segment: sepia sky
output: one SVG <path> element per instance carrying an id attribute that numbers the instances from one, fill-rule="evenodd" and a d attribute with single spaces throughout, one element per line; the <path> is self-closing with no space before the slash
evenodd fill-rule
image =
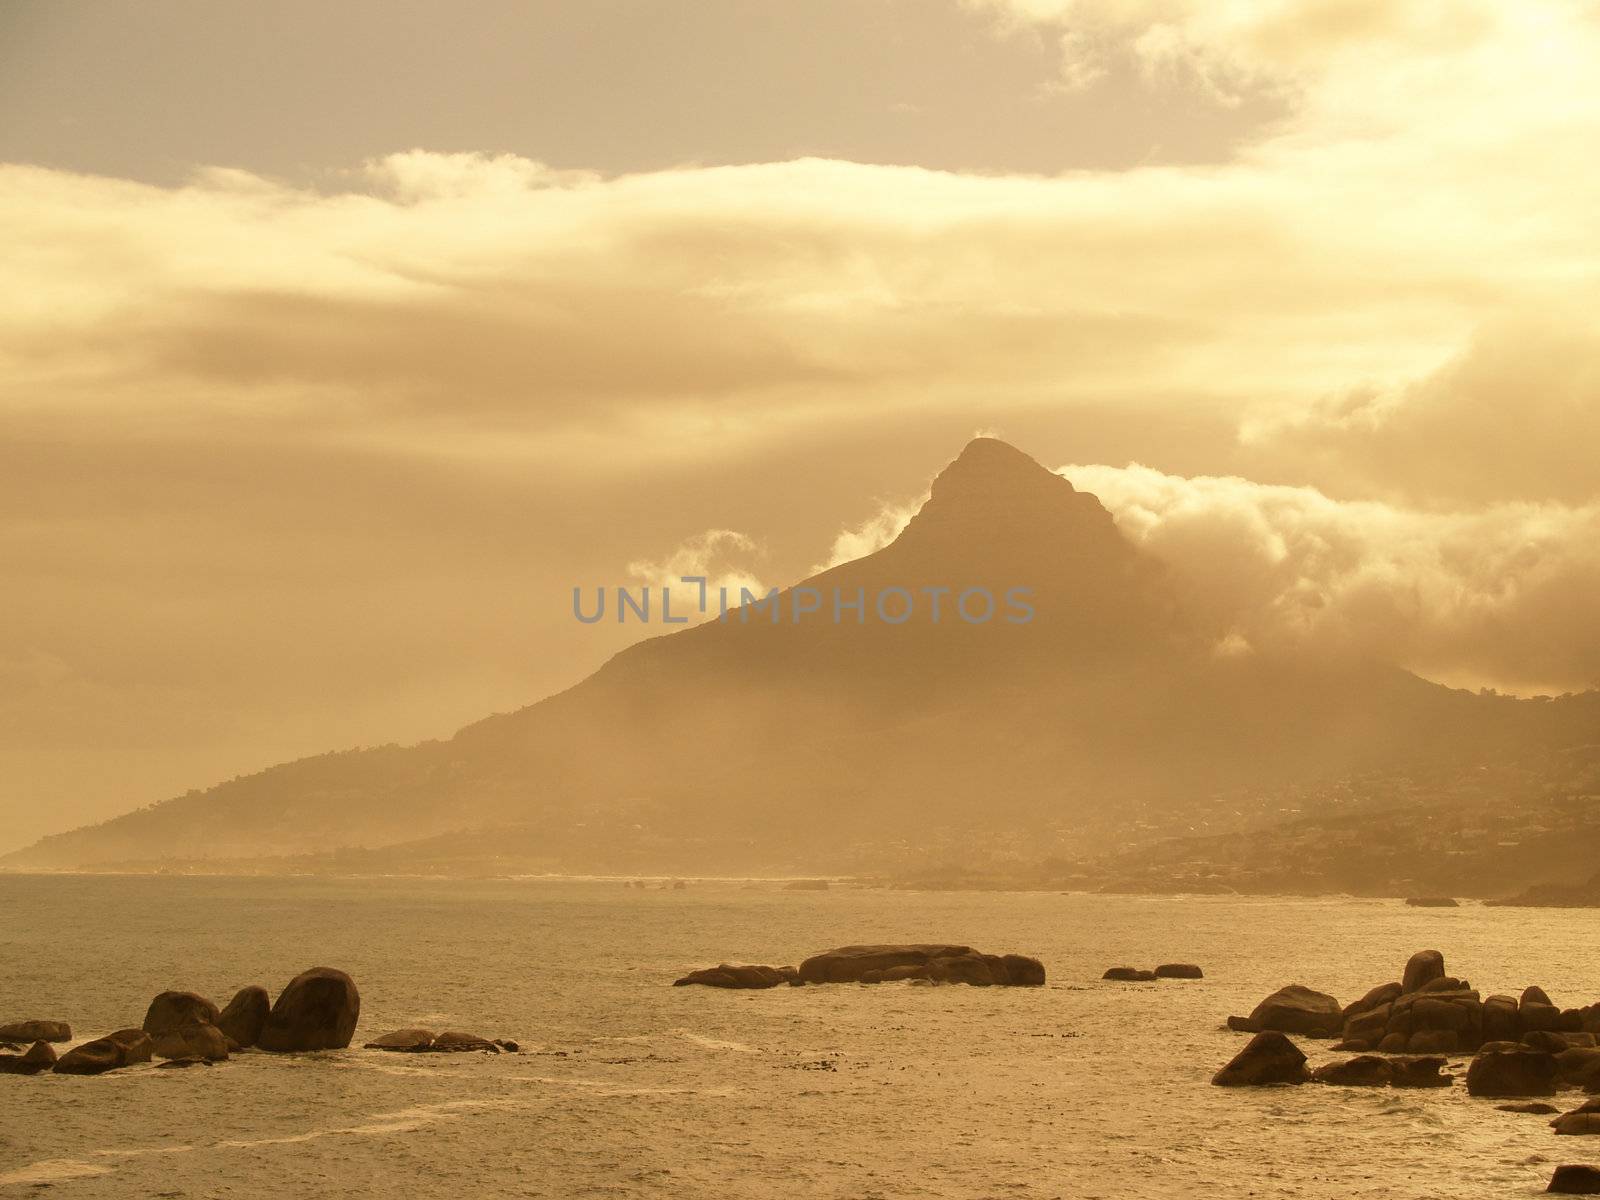
<path id="1" fill-rule="evenodd" d="M 577 681 L 638 631 L 575 625 L 570 587 L 667 577 L 692 568 L 779 585 L 890 537 L 938 469 L 977 431 L 1004 437 L 1104 499 L 1127 534 L 1186 573 L 1198 601 L 1235 614 L 1238 640 L 1376 653 L 1453 684 L 1558 691 L 1600 684 L 1600 232 L 1600 4 L 1586 0 L 748 0 L 474 4 L 0 1 L 0 849 L 285 759 L 338 747 L 431 737 Z"/>

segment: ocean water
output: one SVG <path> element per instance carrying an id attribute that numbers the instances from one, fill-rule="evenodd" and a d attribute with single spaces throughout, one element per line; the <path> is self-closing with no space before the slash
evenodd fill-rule
<path id="1" fill-rule="evenodd" d="M 351 880 L 0 876 L 0 1018 L 66 1018 L 81 1039 L 140 1021 L 150 997 L 167 988 L 196 989 L 222 1003 L 249 982 L 276 990 L 305 966 L 336 965 L 356 977 L 364 1002 L 355 1044 L 404 1024 L 457 1028 L 521 1042 L 521 1055 L 403 1056 L 354 1049 L 307 1056 L 244 1054 L 215 1068 L 165 1072 L 144 1066 L 95 1078 L 0 1076 L 0 1195 L 215 1197 L 848 1197 L 852 1200 L 969 1197 L 1497 1197 L 1538 1195 L 1557 1161 L 1600 1161 L 1600 1143 L 1554 1136 L 1542 1118 L 1503 1113 L 1457 1086 L 1430 1092 L 1331 1088 L 1214 1089 L 1208 1079 L 1246 1040 L 1221 1025 L 1278 986 L 1298 980 L 1348 1000 L 1397 974 L 1412 950 L 1443 949 L 1449 970 L 1488 992 L 1541 984 L 1564 1006 L 1600 999 L 1600 920 L 1593 912 L 1498 909 L 1415 910 L 1383 901 L 782 890 L 780 884 L 696 881 L 683 891 L 625 889 L 616 881 Z M 942 939 L 1042 957 L 1050 977 L 1043 989 L 845 985 L 744 992 L 668 986 L 684 970 L 725 960 L 786 964 L 840 943 Z M 1198 961 L 1205 981 L 1115 985 L 1098 980 L 1107 965 Z M 1303 1042 L 1315 1062 L 1330 1058 L 1325 1043 Z"/>

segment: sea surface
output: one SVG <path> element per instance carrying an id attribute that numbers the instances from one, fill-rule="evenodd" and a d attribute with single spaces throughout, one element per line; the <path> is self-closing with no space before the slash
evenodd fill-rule
<path id="1" fill-rule="evenodd" d="M 275 992 L 300 969 L 322 964 L 350 971 L 362 991 L 362 1018 L 351 1050 L 296 1057 L 247 1052 L 218 1067 L 171 1071 L 142 1066 L 94 1078 L 0 1076 L 0 1195 L 214 1197 L 835 1197 L 844 1198 L 1069 1197 L 1534 1197 L 1559 1161 L 1600 1161 L 1600 1140 L 1554 1137 L 1543 1118 L 1503 1113 L 1457 1086 L 1442 1091 L 1210 1087 L 1210 1077 L 1246 1040 L 1222 1024 L 1283 984 L 1302 981 L 1347 1001 L 1397 974 L 1414 949 L 1440 948 L 1450 971 L 1489 993 L 1541 983 L 1562 1006 L 1600 999 L 1600 914 L 1491 908 L 1409 909 L 1396 902 L 1341 899 L 1146 898 L 1030 893 L 917 893 L 874 890 L 784 891 L 781 882 L 693 881 L 684 890 L 623 888 L 621 881 L 0 876 L 0 1019 L 65 1018 L 81 1039 L 140 1022 L 151 996 L 164 989 L 198 990 L 220 1003 L 251 982 Z M 747 992 L 669 986 L 684 970 L 725 960 L 784 965 L 836 944 L 934 940 L 1040 956 L 1050 975 L 1043 989 L 842 985 Z M 518 1040 L 520 1055 L 407 1056 L 360 1050 L 361 1041 L 409 1024 Z M 1101 983 L 1107 965 L 1199 962 L 1202 982 Z M 1326 1043 L 1303 1042 L 1315 1062 L 1330 1058 Z"/>

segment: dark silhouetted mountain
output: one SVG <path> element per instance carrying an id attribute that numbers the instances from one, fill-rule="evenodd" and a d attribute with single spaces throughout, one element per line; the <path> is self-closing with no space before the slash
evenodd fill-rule
<path id="1" fill-rule="evenodd" d="M 341 851 L 337 861 L 367 870 L 865 870 L 891 863 L 1087 852 L 1143 844 L 1163 835 L 1244 829 L 1278 817 L 1285 789 L 1414 764 L 1496 762 L 1592 737 L 1597 709 L 1592 696 L 1541 704 L 1447 690 L 1386 664 L 1216 654 L 1214 635 L 1187 615 L 1181 582 L 1129 543 L 1101 503 L 1006 444 L 978 438 L 935 479 L 929 500 L 890 546 L 801 582 L 770 603 L 636 643 L 577 686 L 519 711 L 483 719 L 446 741 L 336 753 L 287 764 L 39 843 L 2 861 L 13 868 L 240 861 Z M 1006 600 L 1024 588 L 1032 619 Z"/>

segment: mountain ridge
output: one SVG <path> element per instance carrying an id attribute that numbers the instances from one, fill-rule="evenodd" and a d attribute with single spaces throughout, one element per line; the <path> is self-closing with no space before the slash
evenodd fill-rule
<path id="1" fill-rule="evenodd" d="M 974 439 L 934 480 L 927 502 L 888 546 L 782 589 L 778 620 L 751 608 L 640 641 L 615 654 L 583 681 L 520 709 L 474 721 L 445 740 L 332 753 L 294 761 L 40 842 L 0 859 L 6 869 L 42 869 L 313 854 L 341 847 L 376 848 L 517 828 L 525 861 L 546 866 L 669 863 L 816 867 L 970 843 L 1003 832 L 1057 848 L 1102 839 L 1124 842 L 1218 821 L 1262 791 L 1371 766 L 1512 751 L 1570 740 L 1571 705 L 1540 709 L 1444 689 L 1387 664 L 1311 662 L 1259 655 L 1225 658 L 1184 607 L 1181 583 L 1124 537 L 1100 501 L 1005 442 Z M 791 613 L 801 589 L 921 596 L 929 589 L 1029 590 L 1032 619 L 973 622 L 922 606 L 904 623 Z"/>

